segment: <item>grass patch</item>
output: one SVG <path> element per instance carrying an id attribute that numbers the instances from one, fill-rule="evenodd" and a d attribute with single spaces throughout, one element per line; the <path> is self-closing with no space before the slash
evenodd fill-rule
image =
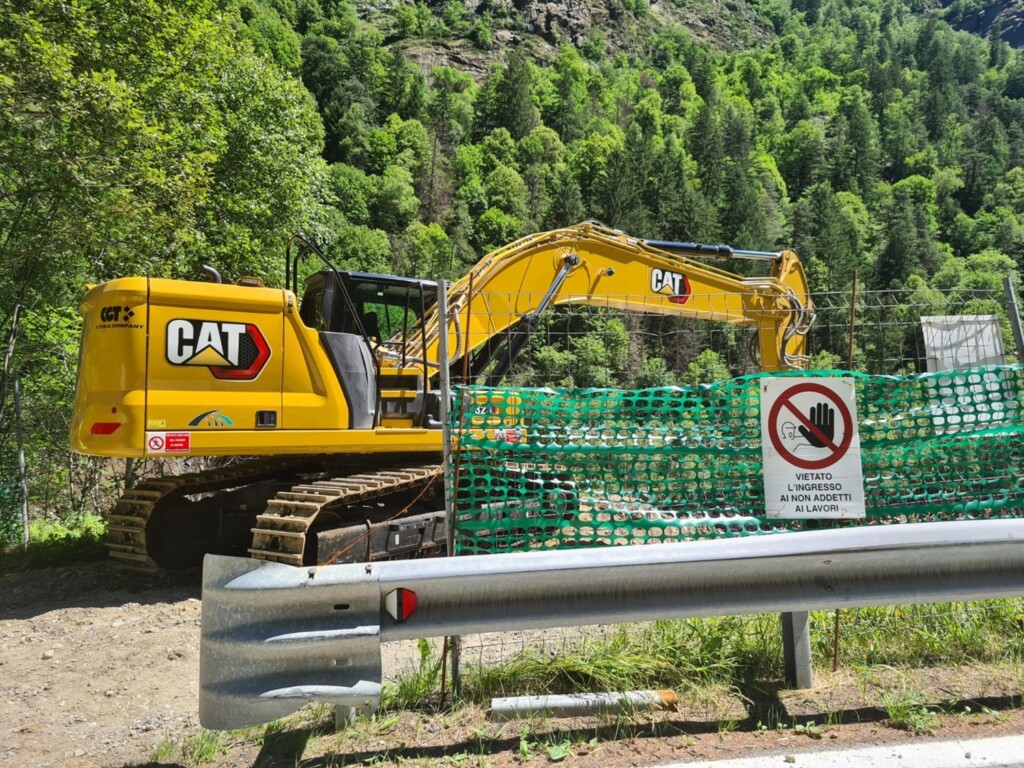
<path id="1" fill-rule="evenodd" d="M 599 639 L 582 633 L 578 641 L 555 652 L 545 648 L 524 651 L 496 666 L 463 666 L 463 697 L 470 702 L 486 704 L 492 697 L 666 688 L 688 691 L 711 687 L 734 691 L 753 681 L 780 680 L 784 677 L 780 617 L 774 614 L 626 625 Z M 1014 662 L 1024 657 L 1024 599 L 863 609 L 842 613 L 840 663 L 847 667 L 889 666 L 922 668 L 930 666 Z M 402 700 L 417 703 L 425 694 L 436 691 L 439 661 L 422 659 L 419 675 L 400 684 L 404 695 L 390 700 L 394 707 Z M 830 667 L 833 649 L 832 612 L 812 613 L 812 637 L 816 667 Z"/>
<path id="2" fill-rule="evenodd" d="M 465 670 L 463 676 L 464 695 L 471 700 L 483 703 L 495 696 L 556 694 L 590 691 L 623 691 L 639 689 L 672 687 L 683 689 L 714 683 L 726 683 L 778 673 L 782 667 L 779 617 L 767 616 L 729 617 L 696 621 L 659 621 L 648 624 L 621 626 L 609 636 L 597 640 L 583 636 L 577 646 L 554 654 L 540 650 L 526 651 L 498 666 Z"/>
<path id="3" fill-rule="evenodd" d="M 175 752 L 177 748 L 177 743 L 172 739 L 166 738 L 159 742 L 150 754 L 149 759 L 150 763 L 160 763 L 170 758 Z"/>
<path id="4" fill-rule="evenodd" d="M 199 733 L 186 739 L 182 745 L 180 754 L 183 762 L 189 766 L 199 766 L 211 762 L 227 751 L 229 736 L 223 732 L 201 729 Z"/>
<path id="5" fill-rule="evenodd" d="M 941 721 L 938 713 L 931 710 L 924 704 L 920 695 L 904 690 L 883 692 L 882 697 L 883 703 L 890 725 L 917 734 L 931 733 L 939 727 Z"/>
<path id="6" fill-rule="evenodd" d="M 381 696 L 381 711 L 386 712 L 423 707 L 425 702 L 439 690 L 442 659 L 440 655 L 434 653 L 433 646 L 425 639 L 421 638 L 418 642 L 419 661 L 418 668 L 411 672 L 400 675 L 395 683 L 389 683 L 384 686 Z"/>
<path id="7" fill-rule="evenodd" d="M 12 546 L 5 548 L 0 564 L 0 572 L 23 570 L 27 568 L 48 566 L 68 562 L 103 558 L 107 553 L 103 542 L 106 528 L 105 522 L 101 517 L 86 514 L 73 519 L 62 521 L 51 521 L 39 520 L 30 522 L 28 547 Z"/>
<path id="8" fill-rule="evenodd" d="M 1024 657 L 1024 599 L 999 600 L 904 606 L 887 606 L 843 611 L 840 618 L 840 662 L 845 665 L 873 666 L 879 664 L 920 667 L 943 665 L 958 665 L 972 661 L 984 662 L 1015 661 Z M 824 665 L 831 659 L 833 648 L 832 632 L 833 612 L 812 613 L 812 639 L 816 661 Z"/>

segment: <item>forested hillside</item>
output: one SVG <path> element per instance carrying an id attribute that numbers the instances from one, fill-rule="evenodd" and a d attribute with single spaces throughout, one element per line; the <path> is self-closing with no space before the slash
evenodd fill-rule
<path id="1" fill-rule="evenodd" d="M 436 278 L 457 277 L 486 250 L 530 232 L 591 219 L 648 238 L 725 242 L 748 249 L 797 249 L 816 291 L 849 291 L 855 270 L 863 287 L 910 290 L 939 299 L 961 288 L 1000 287 L 1004 275 L 1020 277 L 1024 256 L 1024 56 L 1001 38 L 1015 16 L 970 27 L 980 4 L 889 0 L 596 0 L 561 4 L 516 0 L 359 3 L 341 0 L 9 0 L 0 11 L 0 336 L 0 468 L 10 473 L 14 452 L 12 379 L 20 377 L 36 514 L 59 514 L 81 508 L 104 489 L 86 477 L 96 466 L 70 457 L 66 434 L 77 357 L 78 305 L 85 284 L 127 274 L 197 276 L 203 262 L 217 266 L 229 279 L 252 273 L 281 285 L 283 243 L 296 230 L 311 236 L 342 267 Z M 950 22 L 990 33 L 989 39 L 950 27 Z"/>

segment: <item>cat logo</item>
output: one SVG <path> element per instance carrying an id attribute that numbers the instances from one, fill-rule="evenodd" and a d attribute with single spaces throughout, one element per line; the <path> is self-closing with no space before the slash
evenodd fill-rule
<path id="1" fill-rule="evenodd" d="M 669 302 L 684 305 L 691 295 L 690 283 L 686 275 L 676 272 L 654 268 L 651 275 L 651 288 L 654 293 L 667 296 Z"/>
<path id="2" fill-rule="evenodd" d="M 250 381 L 256 378 L 270 357 L 271 351 L 263 335 L 257 326 L 251 323 L 236 323 L 180 319 L 168 322 L 166 334 L 166 357 L 169 363 L 176 366 L 196 366 L 208 368 L 215 378 L 225 380 Z"/>

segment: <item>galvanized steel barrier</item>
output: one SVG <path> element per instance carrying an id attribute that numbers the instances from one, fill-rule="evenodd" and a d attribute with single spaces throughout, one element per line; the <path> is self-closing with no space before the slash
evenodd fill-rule
<path id="1" fill-rule="evenodd" d="M 909 524 L 809 532 L 783 536 L 585 550 L 539 552 L 302 568 L 238 558 L 208 556 L 203 567 L 200 721 L 208 729 L 242 728 L 288 715 L 310 701 L 371 710 L 380 702 L 382 642 L 424 637 L 648 620 L 999 598 L 1024 595 L 1024 519 Z"/>

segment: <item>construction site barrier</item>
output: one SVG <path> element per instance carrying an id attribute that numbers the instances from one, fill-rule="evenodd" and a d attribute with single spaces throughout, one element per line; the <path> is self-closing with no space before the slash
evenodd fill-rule
<path id="1" fill-rule="evenodd" d="M 476 633 L 668 619 L 1002 598 L 1024 595 L 1024 520 L 1004 519 L 906 524 L 805 532 L 792 535 L 709 540 L 651 546 L 536 552 L 441 559 L 304 567 L 210 555 L 204 563 L 200 679 L 200 721 L 208 729 L 235 729 L 275 720 L 313 701 L 371 711 L 378 705 L 381 691 L 381 644 L 390 641 Z"/>
<path id="2" fill-rule="evenodd" d="M 864 517 L 843 524 L 862 525 L 1024 517 L 1024 368 L 1016 364 L 909 376 L 877 376 L 837 371 L 758 374 L 707 385 L 633 390 L 605 389 L 567 390 L 523 388 L 456 387 L 451 429 L 458 438 L 448 475 L 455 511 L 454 550 L 458 554 L 597 547 L 763 536 L 832 527 L 837 521 L 800 515 L 780 519 L 767 516 L 761 406 L 762 387 L 771 380 L 808 379 L 849 382 L 855 393 L 859 438 L 858 460 L 863 470 Z"/>

